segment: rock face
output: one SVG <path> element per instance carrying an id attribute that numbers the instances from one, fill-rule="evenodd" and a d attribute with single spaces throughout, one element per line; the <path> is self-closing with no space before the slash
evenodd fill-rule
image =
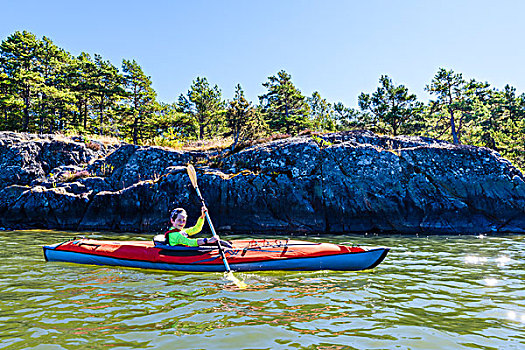
<path id="1" fill-rule="evenodd" d="M 15 228 L 34 227 L 79 230 L 109 230 L 139 232 L 158 232 L 167 226 L 168 213 L 174 206 L 188 209 L 191 225 L 199 212 L 200 204 L 186 174 L 185 165 L 191 162 L 196 166 L 201 191 L 208 204 L 213 221 L 218 231 L 239 233 L 254 232 L 320 233 L 384 232 L 456 234 L 525 232 L 525 179 L 522 173 L 492 150 L 471 146 L 455 146 L 446 142 L 420 137 L 391 137 L 379 136 L 367 131 L 299 136 L 256 145 L 233 154 L 222 155 L 211 152 L 186 152 L 125 144 L 113 147 L 88 147 L 86 143 L 25 134 L 0 133 L 0 226 Z"/>

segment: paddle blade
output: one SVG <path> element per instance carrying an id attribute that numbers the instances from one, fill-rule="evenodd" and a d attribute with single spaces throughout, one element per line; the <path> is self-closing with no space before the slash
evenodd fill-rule
<path id="1" fill-rule="evenodd" d="M 187 172 L 190 178 L 190 180 L 194 188 L 197 188 L 197 178 L 195 169 L 192 164 L 189 164 L 187 167 Z"/>
<path id="2" fill-rule="evenodd" d="M 234 276 L 232 271 L 230 271 L 226 273 L 226 278 L 231 281 L 240 289 L 246 289 L 247 287 L 247 286 L 244 282 L 239 280 L 239 279 Z"/>

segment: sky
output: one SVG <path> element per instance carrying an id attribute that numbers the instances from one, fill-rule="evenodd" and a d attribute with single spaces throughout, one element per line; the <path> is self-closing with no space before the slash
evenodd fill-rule
<path id="1" fill-rule="evenodd" d="M 525 91 L 525 1 L 495 0 L 431 0 L 366 0 L 186 0 L 158 1 L 112 0 L 68 1 L 1 0 L 0 40 L 4 40 L 16 31 L 28 30 L 40 38 L 47 36 L 58 46 L 76 56 L 83 52 L 100 55 L 120 68 L 123 59 L 134 59 L 151 78 L 159 100 L 168 103 L 177 101 L 180 94 L 186 93 L 196 77 L 206 77 L 211 85 L 219 85 L 225 99 L 232 99 L 236 85 L 241 84 L 248 99 L 257 104 L 259 96 L 268 91 L 261 85 L 282 69 L 290 74 L 295 85 L 306 97 L 317 91 L 330 102 L 341 102 L 350 107 L 356 107 L 360 92 L 372 93 L 378 86 L 379 76 L 386 74 L 398 85 L 403 84 L 423 102 L 432 97 L 424 90 L 440 67 L 460 72 L 466 78 L 490 83 L 493 87 L 501 89 L 507 84 L 514 86 L 520 94 Z"/>

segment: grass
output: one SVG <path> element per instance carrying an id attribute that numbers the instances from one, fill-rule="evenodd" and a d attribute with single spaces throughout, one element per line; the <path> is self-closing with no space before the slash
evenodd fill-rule
<path id="1" fill-rule="evenodd" d="M 253 146 L 270 142 L 276 140 L 289 138 L 292 136 L 288 134 L 283 134 L 277 133 L 275 134 L 271 134 L 271 135 L 253 140 L 247 140 L 243 142 L 238 144 L 235 149 L 235 151 L 239 151 L 245 148 Z"/>
<path id="2" fill-rule="evenodd" d="M 82 135 L 65 133 L 67 134 L 59 133 L 54 134 L 54 139 L 59 141 L 68 142 L 75 138 L 81 139 L 85 143 L 87 147 L 96 150 L 100 150 L 100 145 L 92 141 L 98 142 L 107 146 L 110 145 L 119 145 L 122 141 L 115 137 L 102 135 L 90 134 Z"/>
<path id="3" fill-rule="evenodd" d="M 217 137 L 212 139 L 200 140 L 192 140 L 168 139 L 160 137 L 155 138 L 143 141 L 141 144 L 145 146 L 155 146 L 178 150 L 189 151 L 197 151 L 224 150 L 231 147 L 234 141 L 232 137 Z M 90 135 L 66 134 L 58 133 L 53 136 L 57 141 L 69 142 L 73 139 L 78 139 L 83 140 L 87 147 L 95 151 L 101 150 L 100 144 L 109 145 L 120 145 L 123 141 L 115 137 L 99 135 Z M 247 140 L 240 142 L 236 145 L 235 151 L 239 151 L 245 148 L 260 144 L 267 143 L 276 140 L 292 137 L 288 134 L 275 133 L 264 137 L 251 140 Z M 300 134 L 304 135 L 313 134 L 322 134 L 315 132 L 308 131 Z"/>
<path id="4" fill-rule="evenodd" d="M 183 140 L 175 139 L 171 140 L 159 137 L 155 137 L 154 139 L 146 140 L 143 144 L 147 146 L 155 146 L 178 150 L 191 151 L 221 150 L 229 147 L 233 144 L 233 139 L 229 138 L 216 138 L 205 140 Z"/>
<path id="5" fill-rule="evenodd" d="M 105 145 L 119 145 L 122 141 L 117 138 L 112 136 L 96 135 L 89 135 L 88 137 L 89 139 L 97 141 Z"/>
<path id="6" fill-rule="evenodd" d="M 216 138 L 208 140 L 197 140 L 189 141 L 184 144 L 181 149 L 188 151 L 196 151 L 217 150 L 221 150 L 225 149 L 229 147 L 233 144 L 233 139 L 228 137 L 229 138 Z"/>
<path id="7" fill-rule="evenodd" d="M 71 172 L 67 172 L 61 175 L 59 179 L 62 182 L 72 182 L 80 178 L 84 178 L 89 177 L 92 175 L 86 170 L 81 170 L 83 171 Z"/>

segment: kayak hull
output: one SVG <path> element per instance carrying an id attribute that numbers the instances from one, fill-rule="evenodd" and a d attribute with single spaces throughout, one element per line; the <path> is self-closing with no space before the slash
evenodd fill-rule
<path id="1" fill-rule="evenodd" d="M 272 270 L 303 271 L 331 270 L 338 271 L 353 271 L 371 269 L 378 265 L 388 254 L 389 248 L 370 248 L 352 247 L 323 243 L 316 243 L 301 241 L 285 241 L 288 243 L 268 244 L 266 239 L 259 241 L 233 241 L 233 247 L 224 249 L 230 268 L 234 271 L 268 271 Z M 55 261 L 94 265 L 122 266 L 136 268 L 193 272 L 224 272 L 225 268 L 217 248 L 170 247 L 164 246 L 146 245 L 142 242 L 112 242 L 85 240 L 80 240 L 75 243 L 67 242 L 43 247 L 45 259 L 49 261 Z"/>

